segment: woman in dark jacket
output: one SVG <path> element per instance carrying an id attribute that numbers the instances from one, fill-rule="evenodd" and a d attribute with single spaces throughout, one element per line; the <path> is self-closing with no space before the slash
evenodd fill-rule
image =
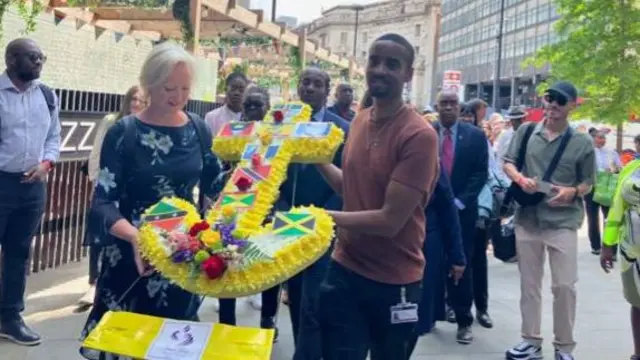
<path id="1" fill-rule="evenodd" d="M 423 294 L 419 309 L 419 319 L 416 329 L 415 337 L 409 347 L 409 358 L 420 336 L 430 332 L 434 327 L 436 321 L 445 320 L 445 287 L 446 271 L 450 271 L 448 275 L 457 278 L 461 277 L 465 267 L 466 261 L 463 250 L 461 232 L 457 208 L 454 203 L 454 197 L 446 174 L 441 172 L 430 202 L 425 210 L 427 220 L 426 235 L 423 249 L 426 261 L 422 287 Z"/>

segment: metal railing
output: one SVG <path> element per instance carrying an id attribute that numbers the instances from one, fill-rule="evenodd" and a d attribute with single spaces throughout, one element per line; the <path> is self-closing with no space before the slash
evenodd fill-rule
<path id="1" fill-rule="evenodd" d="M 90 205 L 92 185 L 83 169 L 88 158 L 99 121 L 108 113 L 117 111 L 122 101 L 123 95 L 77 91 L 64 89 L 55 89 L 60 105 L 60 115 L 62 131 L 61 160 L 49 175 L 47 186 L 47 201 L 43 218 L 34 237 L 31 252 L 31 261 L 28 267 L 30 273 L 40 272 L 72 262 L 77 262 L 87 255 L 87 249 L 83 247 L 86 225 L 86 215 Z M 219 106 L 219 104 L 192 100 L 188 104 L 186 110 L 203 116 L 209 111 Z"/>

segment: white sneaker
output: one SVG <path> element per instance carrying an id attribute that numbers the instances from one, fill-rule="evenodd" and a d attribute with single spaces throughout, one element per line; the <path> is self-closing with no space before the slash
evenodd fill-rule
<path id="1" fill-rule="evenodd" d="M 556 349 L 555 354 L 555 360 L 574 360 L 574 358 L 571 353 L 566 353 Z"/>
<path id="2" fill-rule="evenodd" d="M 506 360 L 538 360 L 543 359 L 542 350 L 541 346 L 536 346 L 524 341 L 514 347 L 506 351 Z M 561 358 L 559 359 L 556 356 L 556 360 L 565 360 Z"/>
<path id="3" fill-rule="evenodd" d="M 262 296 L 260 292 L 259 294 L 251 295 L 249 298 L 249 302 L 252 307 L 256 310 L 261 310 L 262 308 Z"/>

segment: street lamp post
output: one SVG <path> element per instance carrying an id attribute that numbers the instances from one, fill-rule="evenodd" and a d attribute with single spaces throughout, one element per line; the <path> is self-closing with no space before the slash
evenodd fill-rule
<path id="1" fill-rule="evenodd" d="M 501 0 L 499 20 L 498 33 L 496 38 L 497 40 L 497 46 L 496 65 L 494 73 L 493 88 L 493 99 L 492 104 L 495 111 L 500 112 L 500 87 L 501 67 L 503 39 L 504 14 L 505 10 L 505 0 Z"/>
<path id="2" fill-rule="evenodd" d="M 359 18 L 359 14 L 364 8 L 365 7 L 360 5 L 356 5 L 352 7 L 355 12 L 355 25 L 354 34 L 353 53 L 353 57 L 355 58 L 357 54 L 357 42 L 358 38 Z"/>
<path id="3" fill-rule="evenodd" d="M 276 19 L 276 12 L 277 4 L 277 0 L 272 0 L 272 5 L 271 22 L 275 23 Z"/>

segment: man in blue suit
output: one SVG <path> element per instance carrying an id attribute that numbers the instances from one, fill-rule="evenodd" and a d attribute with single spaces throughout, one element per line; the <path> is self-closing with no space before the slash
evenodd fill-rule
<path id="1" fill-rule="evenodd" d="M 467 261 L 471 264 L 472 258 L 476 223 L 478 216 L 478 206 L 477 199 L 488 178 L 488 151 L 487 140 L 483 132 L 479 128 L 458 120 L 460 113 L 460 102 L 457 94 L 449 92 L 440 93 L 437 102 L 440 123 L 434 124 L 439 136 L 442 170 L 449 176 L 453 192 L 455 197 L 454 202 L 459 211 L 464 251 Z M 473 340 L 471 326 L 474 320 L 471 310 L 473 299 L 473 288 L 471 267 L 467 267 L 462 278 L 455 284 L 450 280 L 447 285 L 448 301 L 454 312 L 458 326 L 457 341 L 462 344 L 470 344 Z"/>
<path id="2" fill-rule="evenodd" d="M 322 358 L 321 347 L 320 330 L 316 314 L 318 306 L 318 289 L 323 277 L 330 258 L 330 250 L 325 255 L 309 268 L 288 281 L 289 306 L 296 349 L 294 360 L 315 360 Z M 286 182 L 282 185 L 278 206 L 278 210 L 286 210 L 291 207 L 312 205 L 330 210 L 342 210 L 342 202 L 340 198 L 325 181 L 314 165 L 294 164 L 289 166 Z M 321 122 L 331 122 L 347 133 L 350 125 L 346 120 L 327 110 L 326 105 L 330 90 L 330 78 L 327 73 L 317 68 L 307 68 L 301 74 L 298 87 L 298 94 L 301 100 L 312 108 L 312 121 Z M 334 164 L 341 167 L 342 146 L 335 155 Z"/>

